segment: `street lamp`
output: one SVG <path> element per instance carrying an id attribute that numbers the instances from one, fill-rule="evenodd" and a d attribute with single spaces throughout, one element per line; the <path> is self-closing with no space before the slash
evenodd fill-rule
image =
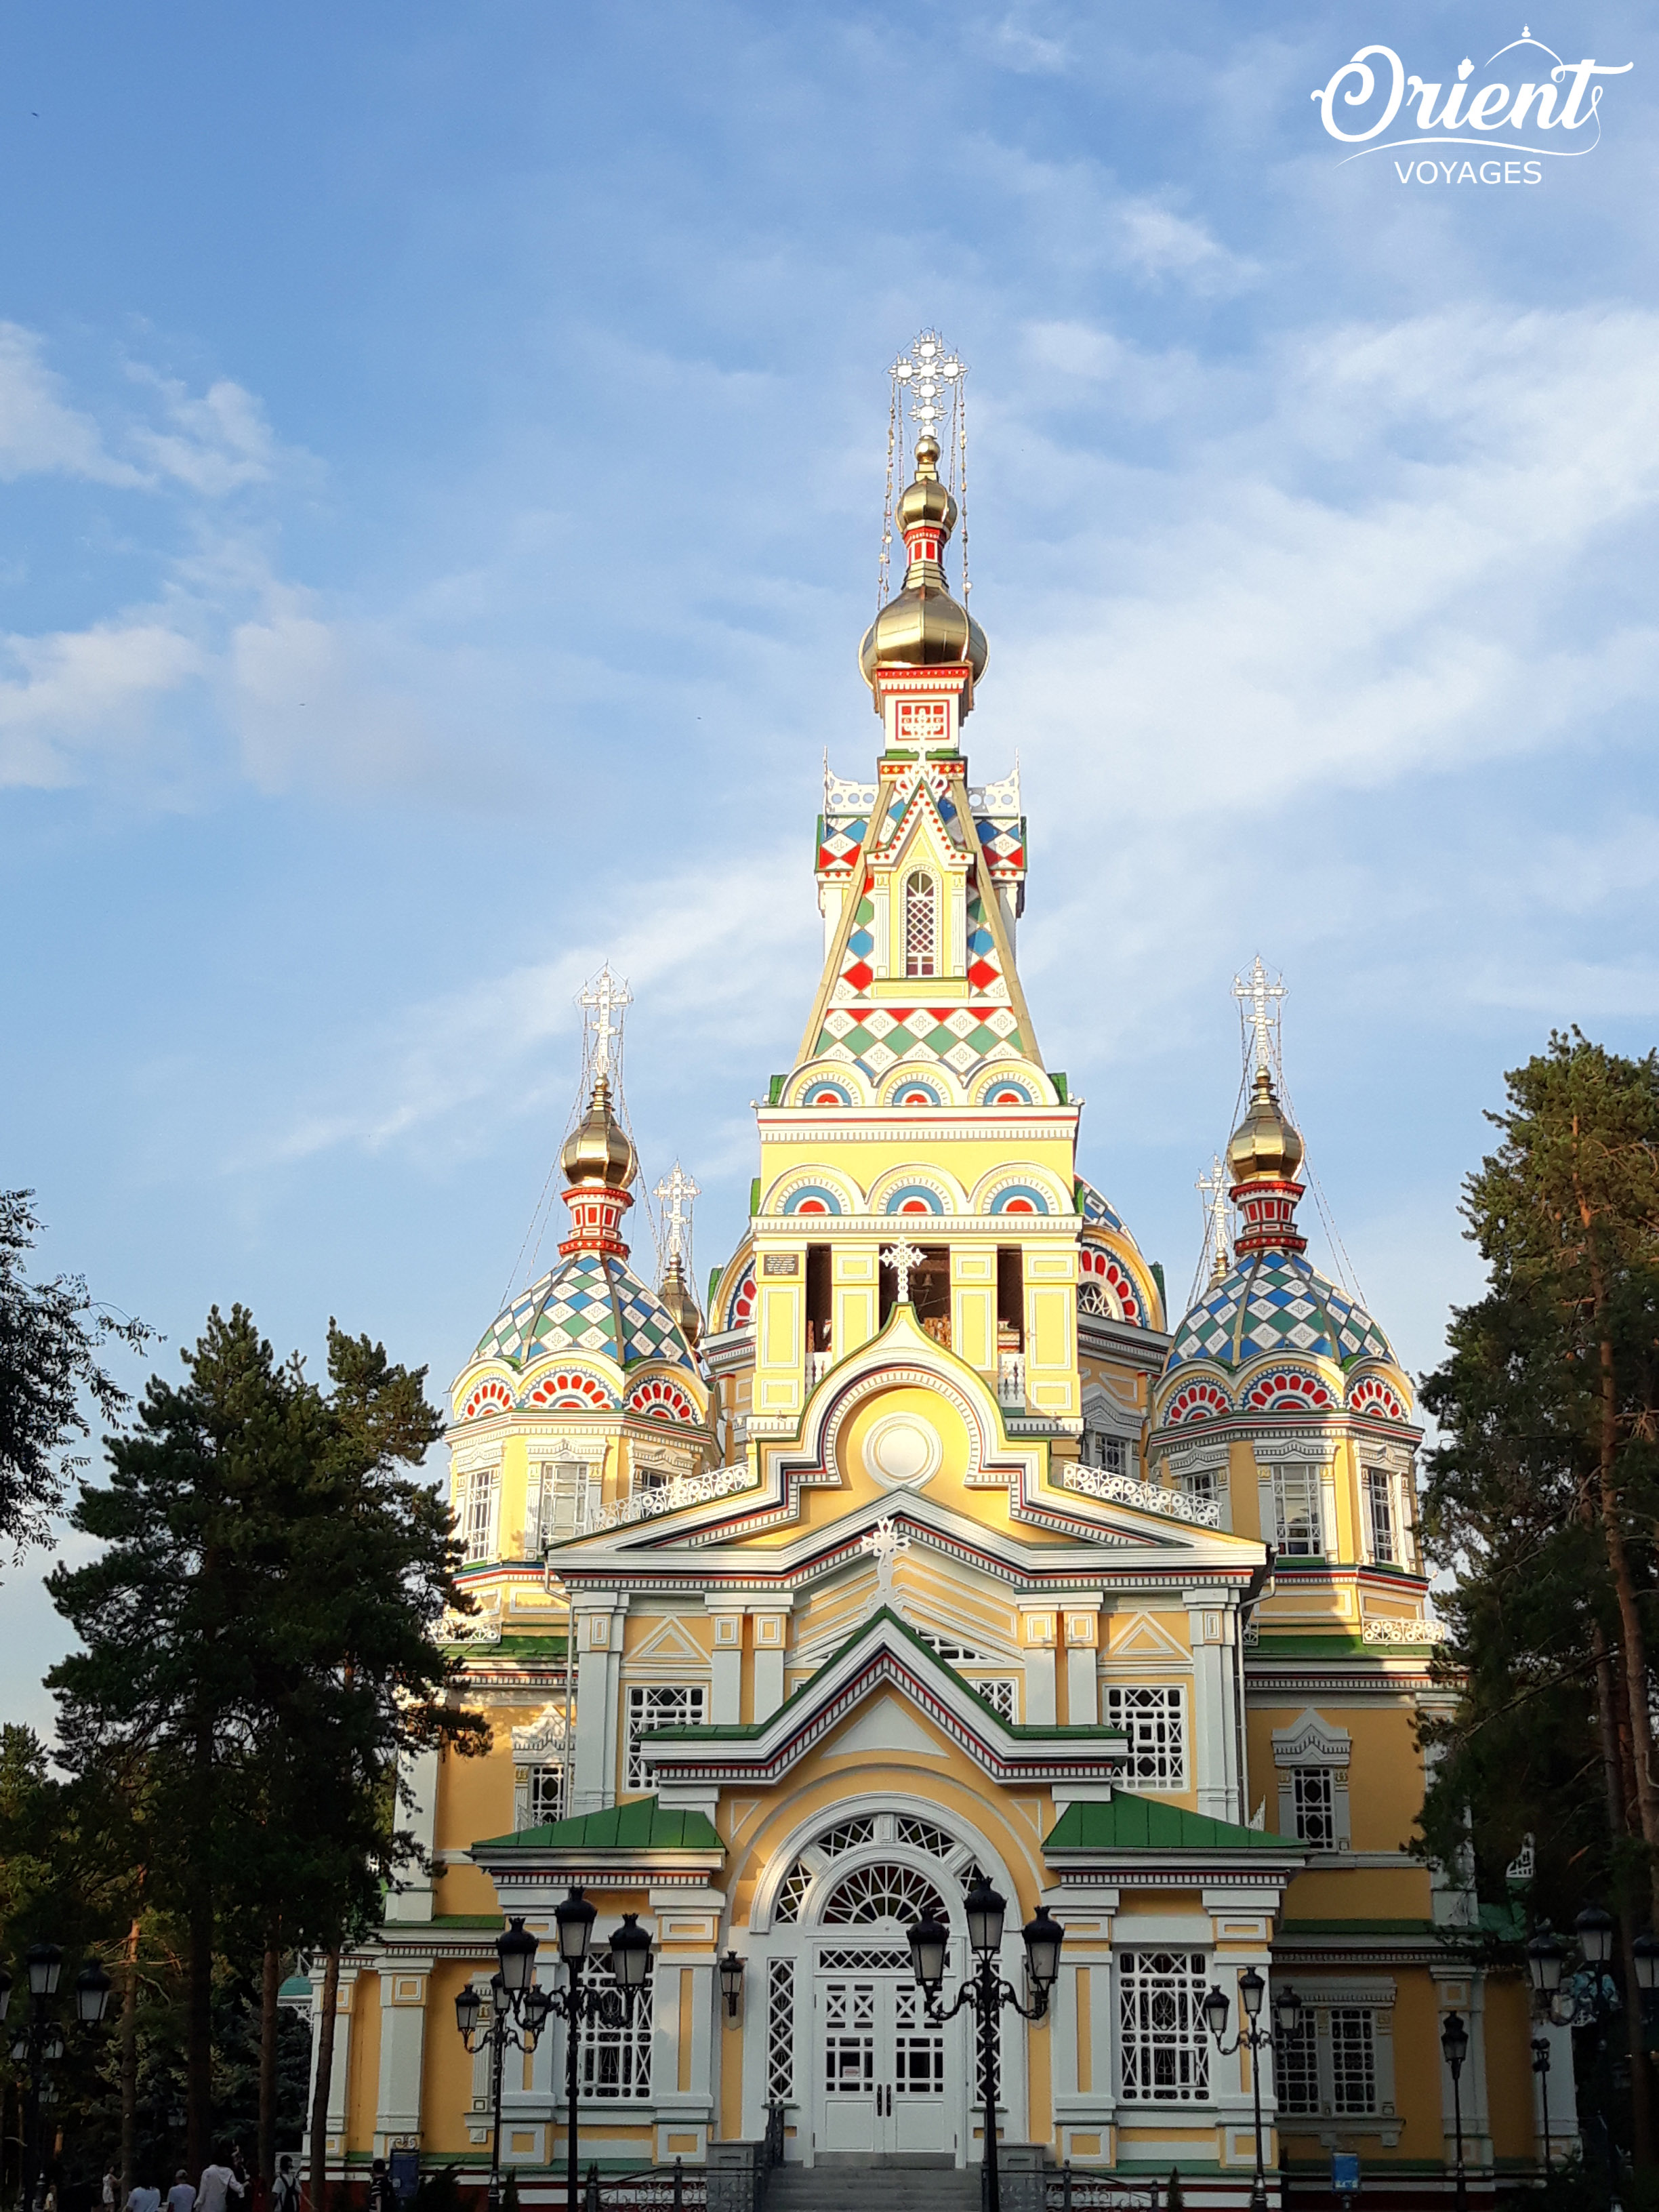
<path id="1" fill-rule="evenodd" d="M 538 1939 L 525 1929 L 521 1917 L 514 1917 L 496 1943 L 498 1969 L 491 1978 L 489 2021 L 480 2029 L 483 1998 L 476 1985 L 470 1983 L 455 1996 L 456 2025 L 467 2051 L 475 2053 L 488 2047 L 491 2059 L 492 2135 L 489 2199 L 489 2212 L 495 2212 L 500 2203 L 500 2145 L 504 2054 L 509 2045 L 532 2053 L 545 2025 L 550 2003 L 548 1993 L 533 1984 L 533 1972 Z"/>
<path id="2" fill-rule="evenodd" d="M 1469 2039 L 1467 2026 L 1460 2014 L 1454 2010 L 1448 2013 L 1443 2023 L 1441 2039 L 1443 2056 L 1451 2075 L 1453 2087 L 1455 2154 L 1455 2199 L 1456 2212 L 1467 2212 L 1467 2191 L 1461 2106 L 1461 2074 L 1467 2057 Z"/>
<path id="3" fill-rule="evenodd" d="M 29 2001 L 27 2018 L 17 2027 L 10 2047 L 11 2062 L 27 2071 L 28 2087 L 23 2132 L 21 2185 L 23 2206 L 31 2205 L 42 2161 L 40 2151 L 40 2107 L 56 2101 L 56 2088 L 44 2069 L 64 2057 L 66 2047 L 62 2026 L 48 2008 L 58 1988 L 64 1956 L 60 1945 L 41 1942 L 29 1947 L 22 1960 Z M 75 2016 L 82 2026 L 94 2027 L 103 2021 L 111 1991 L 110 1977 L 96 1961 L 88 1961 L 74 1984 Z M 0 2021 L 7 2017 L 13 1984 L 11 1974 L 0 1968 Z"/>
<path id="4" fill-rule="evenodd" d="M 968 2005 L 977 2014 L 983 2099 L 985 2212 L 1001 2212 L 996 2130 L 997 2087 L 1000 2076 L 1000 2021 L 1002 2006 L 1010 2006 L 1024 2019 L 1036 2021 L 1047 2016 L 1049 1992 L 1057 1978 L 1064 1930 L 1042 1905 L 1022 1931 L 1032 2000 L 1029 2008 L 998 1972 L 1007 1902 L 979 1872 L 964 1900 L 969 1944 L 977 1962 L 948 2008 L 939 2001 L 950 1939 L 948 1926 L 930 1911 L 911 1923 L 908 1938 L 915 1980 L 923 1991 L 925 2013 L 930 2025 L 940 2026 Z"/>
<path id="5" fill-rule="evenodd" d="M 1586 1963 L 1595 1967 L 1604 1966 L 1611 1958 L 1613 1946 L 1614 1923 L 1611 1916 L 1603 1909 L 1590 1904 L 1576 1917 L 1575 1928 Z"/>
<path id="6" fill-rule="evenodd" d="M 1551 2050 L 1547 2038 L 1540 2033 L 1531 2043 L 1532 2070 L 1539 2076 L 1544 2155 L 1544 2175 L 1547 2179 L 1553 2164 L 1548 2105 L 1548 2077 L 1551 2063 Z"/>
<path id="7" fill-rule="evenodd" d="M 745 1966 L 745 1961 L 732 1950 L 729 1949 L 720 1962 L 719 1975 L 720 1991 L 726 2003 L 728 2020 L 737 2020 Z"/>
<path id="8" fill-rule="evenodd" d="M 588 1961 L 597 1909 L 575 1886 L 554 1912 L 560 1959 L 567 1970 L 568 1985 L 559 1991 L 538 1993 L 544 1999 L 543 2020 L 551 2012 L 566 2022 L 567 2178 L 568 2212 L 577 2212 L 579 2189 L 579 2085 L 581 2025 L 596 2021 L 614 2027 L 631 2021 L 635 2000 L 648 1979 L 653 1945 L 649 1934 L 637 1925 L 637 1914 L 626 1913 L 610 1937 L 610 1965 L 614 1986 L 608 1990 L 584 1989 L 581 1979 Z"/>
<path id="9" fill-rule="evenodd" d="M 1266 2212 L 1267 2196 L 1265 2176 L 1261 2097 L 1261 2052 L 1293 2038 L 1299 2033 L 1302 2016 L 1301 1999 L 1289 1984 L 1275 1994 L 1273 2008 L 1275 2025 L 1273 2031 L 1257 2026 L 1266 1994 L 1267 1982 L 1255 1966 L 1249 1966 L 1237 1974 L 1242 2025 L 1231 2045 L 1223 2043 L 1231 2009 L 1228 1996 L 1213 1984 L 1201 2002 L 1206 2021 L 1220 2056 L 1230 2056 L 1243 2048 L 1250 2051 L 1255 2136 L 1255 2172 L 1250 2200 L 1252 2212 Z"/>

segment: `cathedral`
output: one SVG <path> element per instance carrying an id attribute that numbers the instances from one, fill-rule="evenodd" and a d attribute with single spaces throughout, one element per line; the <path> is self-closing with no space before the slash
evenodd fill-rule
<path id="1" fill-rule="evenodd" d="M 641 1183 L 617 1057 L 627 988 L 606 969 L 588 991 L 581 1103 L 560 1157 L 568 1224 L 556 1262 L 489 1323 L 453 1385 L 450 1483 L 471 1608 L 443 1624 L 492 1739 L 487 1757 L 419 1759 L 404 1777 L 429 1869 L 407 1877 L 339 1972 L 328 2125 L 331 2170 L 346 2180 L 398 2149 L 482 2187 L 495 2143 L 489 2049 L 457 2033 L 457 2007 L 489 2024 L 499 1936 L 512 1919 L 537 1937 L 539 1983 L 561 1987 L 555 1912 L 576 1887 L 593 1905 L 596 1963 L 626 1913 L 651 1943 L 640 1996 L 582 2024 L 576 2057 L 582 2169 L 714 2168 L 769 2135 L 790 2165 L 981 2164 L 988 2127 L 1027 2205 L 1091 2179 L 1136 2203 L 1178 2170 L 1187 2203 L 1244 2207 L 1262 2160 L 1269 2203 L 1330 2203 L 1334 2160 L 1371 2203 L 1452 2203 L 1459 2143 L 1474 2200 L 1534 2166 L 1542 2136 L 1524 1980 L 1483 1967 L 1478 1908 L 1462 1876 L 1410 1851 L 1424 1781 L 1415 1723 L 1444 1697 L 1416 1520 L 1414 1392 L 1377 1320 L 1310 1263 L 1302 1227 L 1304 1139 L 1287 1115 L 1273 991 L 1259 961 L 1247 981 L 1243 1111 L 1214 1180 L 1206 1266 L 1183 1314 L 1115 1201 L 1077 1172 L 1080 1103 L 1044 1055 L 1017 962 L 1028 854 L 1018 776 L 974 782 L 964 744 L 988 642 L 946 575 L 958 519 L 961 366 L 927 336 L 896 366 L 889 525 L 906 562 L 857 656 L 879 736 L 868 776 L 827 779 L 815 846 L 823 965 L 792 1066 L 764 1086 L 747 1224 L 700 1297 L 688 1271 L 689 1177 L 663 1182 L 660 1258 L 642 1269 L 631 1213 Z M 526 2203 L 563 2202 L 566 2031 L 555 2017 L 532 2051 L 506 2052 L 498 2153 Z M 1006 1903 L 998 2045 L 989 2082 L 969 2010 L 939 2018 L 973 1966 L 967 1899 L 988 1882 Z M 948 1929 L 943 2008 L 924 2001 L 909 1940 L 918 1921 Z M 1046 1911 L 1064 1935 L 1051 1990 L 1032 1981 L 1021 1925 Z M 1553 2038 L 1557 2150 L 1572 2132 L 1568 2030 Z M 1454 2014 L 1468 2038 L 1455 2080 L 1441 2036 Z"/>

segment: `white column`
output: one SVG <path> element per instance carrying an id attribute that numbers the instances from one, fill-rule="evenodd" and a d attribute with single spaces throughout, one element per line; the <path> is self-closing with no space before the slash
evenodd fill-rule
<path id="1" fill-rule="evenodd" d="M 1039 1603 L 1021 1606 L 1025 1686 L 1024 1721 L 1028 1725 L 1054 1725 L 1056 1719 L 1056 1612 L 1053 1606 Z"/>
<path id="2" fill-rule="evenodd" d="M 375 2124 L 375 2155 L 386 2155 L 392 2136 L 418 2136 L 421 2130 L 424 2021 L 428 1978 L 434 1962 L 428 1957 L 383 1964 L 380 1971 L 380 2010 L 379 2077 Z"/>
<path id="3" fill-rule="evenodd" d="M 1192 1731 L 1194 1778 L 1199 1813 L 1243 1826 L 1249 1816 L 1241 1802 L 1238 1717 L 1235 1709 L 1237 1677 L 1232 1661 L 1237 1636 L 1237 1602 L 1231 1592 L 1201 1589 L 1185 1591 L 1194 1668 Z"/>
<path id="4" fill-rule="evenodd" d="M 757 1723 L 770 1717 L 784 1701 L 784 1662 L 787 1630 L 787 1613 L 782 1611 L 757 1611 L 752 1615 L 752 1655 L 753 1719 Z"/>
<path id="5" fill-rule="evenodd" d="M 578 1814 L 605 1808 L 616 1801 L 620 1745 L 619 1679 L 625 1596 L 596 1592 L 580 1602 L 574 1622 L 577 1662 L 577 1718 L 571 1811 Z"/>
<path id="6" fill-rule="evenodd" d="M 429 1854 L 434 1847 L 440 1754 L 435 1745 L 399 1760 L 398 1780 L 412 1792 L 413 1803 L 399 1808 L 399 1818 L 422 1850 Z M 392 1885 L 386 1902 L 386 1918 L 388 1923 L 430 1922 L 434 1906 L 431 1871 L 410 1865 Z"/>
<path id="7" fill-rule="evenodd" d="M 1074 1726 L 1096 1726 L 1099 1721 L 1098 1674 L 1098 1604 L 1103 1601 L 1103 1594 L 1091 1594 L 1091 1603 L 1068 1602 L 1063 1614 L 1066 1650 L 1068 1724 Z"/>
<path id="8" fill-rule="evenodd" d="M 720 1606 L 707 1600 L 713 1620 L 713 1646 L 711 1660 L 711 1717 L 715 1725 L 734 1725 L 740 1723 L 744 1611 L 740 1604 L 735 1607 Z"/>

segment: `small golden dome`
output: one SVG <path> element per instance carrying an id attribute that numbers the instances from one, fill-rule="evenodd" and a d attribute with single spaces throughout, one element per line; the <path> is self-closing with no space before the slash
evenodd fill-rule
<path id="1" fill-rule="evenodd" d="M 562 1170 L 569 1184 L 599 1182 L 617 1189 L 627 1188 L 635 1180 L 637 1163 L 633 1144 L 612 1114 L 607 1078 L 602 1075 L 596 1079 L 587 1112 L 563 1145 L 560 1158 Z"/>
<path id="2" fill-rule="evenodd" d="M 1232 1184 L 1261 1179 L 1293 1180 L 1303 1159 L 1304 1148 L 1301 1138 L 1280 1109 L 1268 1070 L 1259 1066 L 1254 1079 L 1249 1109 L 1228 1144 L 1228 1162 Z"/>
<path id="3" fill-rule="evenodd" d="M 678 1255 L 670 1261 L 659 1290 L 659 1297 L 690 1348 L 696 1349 L 702 1326 L 702 1316 L 696 1299 L 685 1280 L 682 1262 Z"/>
<path id="4" fill-rule="evenodd" d="M 969 665 L 976 683 L 988 659 L 988 645 L 982 629 L 946 587 L 940 555 L 958 520 L 957 501 L 938 477 L 939 446 L 930 434 L 916 443 L 916 477 L 901 494 L 896 510 L 898 526 L 906 541 L 908 560 L 904 587 L 882 608 L 861 641 L 859 664 L 867 683 L 879 666 Z"/>

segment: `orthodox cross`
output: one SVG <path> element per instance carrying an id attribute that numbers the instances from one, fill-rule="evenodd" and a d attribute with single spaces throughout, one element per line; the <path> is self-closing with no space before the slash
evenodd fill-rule
<path id="1" fill-rule="evenodd" d="M 910 1302 L 909 1277 L 911 1273 L 923 1265 L 926 1256 L 922 1250 L 902 1240 L 880 1253 L 881 1260 L 894 1269 L 896 1279 L 896 1304 L 905 1304 Z"/>
<path id="2" fill-rule="evenodd" d="M 677 1158 L 671 1175 L 655 1187 L 653 1196 L 664 1206 L 664 1230 L 666 1249 L 666 1261 L 669 1266 L 684 1260 L 691 1218 L 691 1203 L 700 1194 L 700 1188 L 684 1172 Z"/>
<path id="3" fill-rule="evenodd" d="M 965 376 L 965 364 L 946 349 L 936 331 L 927 331 L 919 335 L 907 353 L 893 362 L 890 373 L 896 382 L 912 390 L 911 418 L 917 427 L 917 435 L 931 434 L 944 447 L 939 427 L 947 419 L 949 388 Z"/>
<path id="4" fill-rule="evenodd" d="M 592 1018 L 589 1024 L 593 1037 L 593 1073 L 596 1079 L 606 1077 L 610 1074 L 612 1040 L 621 1041 L 623 1012 L 631 1002 L 631 994 L 625 981 L 615 976 L 606 963 L 596 978 L 580 994 L 577 1002 Z M 613 1012 L 618 1017 L 613 1024 L 611 1018 Z"/>
<path id="5" fill-rule="evenodd" d="M 860 1539 L 860 1549 L 863 1553 L 873 1556 L 876 1566 L 878 1592 L 884 1596 L 891 1595 L 896 1556 L 910 1548 L 910 1538 L 896 1524 L 892 1516 L 884 1516 Z"/>
<path id="6" fill-rule="evenodd" d="M 1279 1018 L 1279 1006 L 1287 993 L 1282 979 L 1271 983 L 1259 952 L 1247 977 L 1235 976 L 1232 994 L 1240 1005 L 1242 1018 L 1254 1032 L 1255 1066 L 1273 1073 L 1272 1032 Z"/>
<path id="7" fill-rule="evenodd" d="M 1196 1186 L 1204 1200 L 1206 1220 L 1206 1242 L 1210 1247 L 1212 1281 L 1225 1274 L 1229 1263 L 1226 1180 L 1218 1156 L 1212 1156 L 1212 1171 L 1199 1177 Z"/>

